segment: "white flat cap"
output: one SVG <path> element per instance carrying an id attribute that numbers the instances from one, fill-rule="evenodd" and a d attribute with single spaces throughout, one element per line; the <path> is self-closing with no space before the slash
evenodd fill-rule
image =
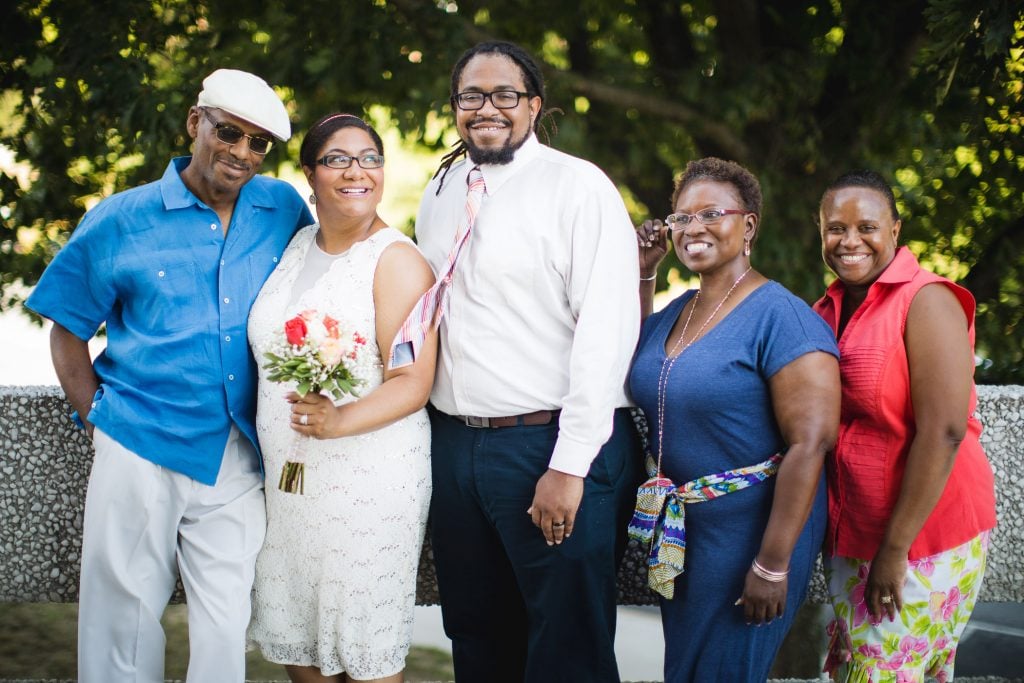
<path id="1" fill-rule="evenodd" d="M 284 104 L 272 88 L 262 79 L 248 72 L 231 69 L 218 69 L 204 79 L 203 88 L 198 97 L 197 106 L 221 109 L 245 121 L 263 129 L 282 141 L 287 141 L 291 134 L 290 122 Z"/>

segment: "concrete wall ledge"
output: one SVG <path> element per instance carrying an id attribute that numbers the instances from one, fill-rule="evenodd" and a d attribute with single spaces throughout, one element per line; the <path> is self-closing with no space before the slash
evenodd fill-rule
<path id="1" fill-rule="evenodd" d="M 0 602 L 77 602 L 83 506 L 93 452 L 89 439 L 70 422 L 70 409 L 58 386 L 0 386 Z M 979 414 L 984 426 L 983 441 L 996 476 L 998 526 L 992 536 L 990 559 L 980 598 L 983 602 L 1024 603 L 1024 386 L 978 386 Z M 626 605 L 656 604 L 653 594 L 647 589 L 643 550 L 632 543 L 619 573 L 619 603 Z M 436 604 L 438 599 L 431 550 L 427 543 L 421 556 L 417 595 L 418 604 Z M 1024 683 L 1024 678 L 958 677 L 958 683 Z M 824 581 L 819 571 L 812 585 L 810 601 L 825 602 Z M 66 683 L 58 679 L 20 680 L 0 683 Z M 779 679 L 771 683 L 802 683 L 802 679 Z"/>
<path id="2" fill-rule="evenodd" d="M 70 422 L 69 407 L 59 386 L 0 386 L 0 602 L 77 602 L 83 505 L 93 453 L 90 440 Z M 995 472 L 999 524 L 992 536 L 991 555 L 980 599 L 985 602 L 1024 602 L 1024 386 L 978 386 L 979 415 L 984 425 L 983 442 Z M 655 604 L 654 595 L 647 589 L 643 550 L 634 544 L 630 549 L 619 572 L 620 604 Z M 419 604 L 434 604 L 438 601 L 431 550 L 427 543 L 421 559 L 417 599 Z M 812 587 L 811 601 L 825 602 L 824 584 L 819 572 Z"/>

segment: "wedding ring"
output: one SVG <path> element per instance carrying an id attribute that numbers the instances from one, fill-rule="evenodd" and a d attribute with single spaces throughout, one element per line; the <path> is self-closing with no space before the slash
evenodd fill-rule
<path id="1" fill-rule="evenodd" d="M 879 601 L 883 604 L 888 604 L 892 602 L 892 596 L 882 596 Z"/>
<path id="2" fill-rule="evenodd" d="M 551 527 L 556 527 L 560 528 L 565 526 L 565 522 L 553 522 Z"/>
<path id="3" fill-rule="evenodd" d="M 308 414 L 302 414 L 300 418 L 300 424 L 304 426 L 308 426 Z"/>

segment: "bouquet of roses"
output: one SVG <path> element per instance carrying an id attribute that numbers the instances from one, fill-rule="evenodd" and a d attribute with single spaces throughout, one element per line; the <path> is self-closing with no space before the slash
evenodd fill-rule
<path id="1" fill-rule="evenodd" d="M 311 309 L 302 312 L 285 323 L 282 329 L 262 355 L 269 361 L 262 367 L 269 371 L 267 379 L 274 382 L 295 382 L 297 394 L 304 397 L 309 392 L 327 392 L 336 399 L 340 399 L 346 394 L 357 395 L 356 388 L 364 382 L 353 372 L 357 367 L 367 363 L 366 340 L 359 332 L 348 328 L 334 318 Z M 304 445 L 309 436 L 296 434 L 279 480 L 279 489 L 286 492 L 302 494 L 304 490 Z"/>

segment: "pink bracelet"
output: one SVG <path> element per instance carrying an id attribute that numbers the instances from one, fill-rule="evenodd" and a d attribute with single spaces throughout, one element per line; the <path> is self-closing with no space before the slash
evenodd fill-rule
<path id="1" fill-rule="evenodd" d="M 776 583 L 784 581 L 787 578 L 789 571 L 788 569 L 782 572 L 777 572 L 766 569 L 757 562 L 755 558 L 752 562 L 751 569 L 755 575 L 764 580 L 769 582 Z"/>

